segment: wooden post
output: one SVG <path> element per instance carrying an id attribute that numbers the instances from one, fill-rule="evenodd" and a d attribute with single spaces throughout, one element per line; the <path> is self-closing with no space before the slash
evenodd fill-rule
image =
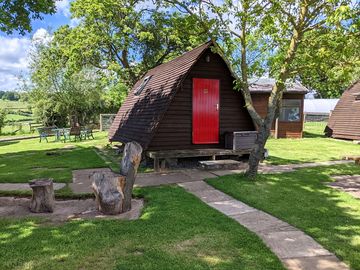
<path id="1" fill-rule="evenodd" d="M 125 212 L 131 210 L 131 203 L 132 193 L 133 187 L 137 173 L 137 171 L 141 161 L 142 149 L 141 145 L 136 142 L 130 142 L 125 145 L 123 159 L 122 159 L 120 171 L 122 184 L 123 187 L 124 199 L 123 211 Z"/>
<path id="2" fill-rule="evenodd" d="M 45 213 L 50 212 L 50 213 L 54 211 L 55 197 L 54 198 L 53 180 L 51 179 L 37 179 L 30 181 L 30 183 L 29 184 L 33 191 L 32 198 L 30 204 L 30 210 L 31 212 L 40 213 Z"/>
<path id="3" fill-rule="evenodd" d="M 159 158 L 155 157 L 154 157 L 153 161 L 154 159 L 154 170 L 155 172 L 159 172 L 160 171 L 160 167 Z"/>

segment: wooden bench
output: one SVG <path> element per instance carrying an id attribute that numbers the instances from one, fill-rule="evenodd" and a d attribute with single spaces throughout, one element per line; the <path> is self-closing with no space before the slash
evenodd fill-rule
<path id="1" fill-rule="evenodd" d="M 165 169 L 165 165 L 166 159 L 190 158 L 193 157 L 210 157 L 214 160 L 216 160 L 216 156 L 241 156 L 246 154 L 250 154 L 251 149 L 234 150 L 230 149 L 223 149 L 216 148 L 212 149 L 198 149 L 176 150 L 154 151 L 147 151 L 146 156 L 154 160 L 154 169 L 157 173 L 160 169 Z M 159 165 L 161 160 L 161 166 Z"/>
<path id="2" fill-rule="evenodd" d="M 343 156 L 343 160 L 354 160 L 355 164 L 360 165 L 360 156 L 345 156 L 344 158 Z"/>

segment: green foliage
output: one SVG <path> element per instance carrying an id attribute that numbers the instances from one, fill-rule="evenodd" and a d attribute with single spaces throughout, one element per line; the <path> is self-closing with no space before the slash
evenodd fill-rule
<path id="1" fill-rule="evenodd" d="M 4 127 L 6 120 L 7 111 L 3 109 L 0 109 L 0 135 L 3 127 Z"/>
<path id="2" fill-rule="evenodd" d="M 53 43 L 58 43 L 59 51 L 62 56 L 62 65 L 70 72 L 77 72 L 85 66 L 92 66 L 104 70 L 115 72 L 122 83 L 130 87 L 148 70 L 176 56 L 206 40 L 206 36 L 201 34 L 193 18 L 175 13 L 171 14 L 147 7 L 146 1 L 126 1 L 110 0 L 105 2 L 100 0 L 75 0 L 71 6 L 72 17 L 80 21 L 79 25 L 73 28 L 66 25 L 55 32 Z"/>
<path id="3" fill-rule="evenodd" d="M 12 32 L 17 30 L 20 34 L 24 34 L 27 32 L 31 32 L 32 29 L 31 22 L 32 19 L 42 19 L 42 14 L 51 14 L 55 13 L 55 0 L 0 0 L 0 30 L 8 34 L 14 33 Z"/>

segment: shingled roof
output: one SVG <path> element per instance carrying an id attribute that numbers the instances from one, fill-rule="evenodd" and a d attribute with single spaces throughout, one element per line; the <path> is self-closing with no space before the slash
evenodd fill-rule
<path id="1" fill-rule="evenodd" d="M 152 139 L 156 129 L 171 102 L 187 75 L 200 57 L 213 44 L 210 41 L 166 63 L 160 65 L 148 71 L 143 78 L 138 81 L 133 87 L 118 112 L 109 131 L 109 141 L 119 141 L 124 143 L 132 141 L 137 141 L 146 149 Z M 273 85 L 272 83 L 262 83 L 258 81 L 252 84 L 250 91 L 255 92 L 270 92 Z M 287 88 L 287 93 L 304 93 L 304 88 L 294 87 Z M 149 79 L 143 90 L 138 96 L 135 93 L 139 86 L 143 83 L 145 78 Z"/>
<path id="2" fill-rule="evenodd" d="M 360 81 L 359 79 L 358 81 L 351 85 L 343 94 L 332 113 L 328 123 L 327 130 L 327 134 L 335 138 L 351 139 L 360 140 Z"/>
<path id="3" fill-rule="evenodd" d="M 170 102 L 175 95 L 183 80 L 192 67 L 197 61 L 204 51 L 211 46 L 212 42 L 208 42 L 168 62 L 158 66 L 148 71 L 145 76 L 136 83 L 119 110 L 115 118 L 109 131 L 109 137 L 110 141 L 120 141 L 124 143 L 132 141 L 138 141 L 145 149 L 152 139 L 154 132 L 159 122 L 166 111 Z M 147 76 L 152 76 L 139 96 L 135 95 L 134 91 L 142 82 Z"/>

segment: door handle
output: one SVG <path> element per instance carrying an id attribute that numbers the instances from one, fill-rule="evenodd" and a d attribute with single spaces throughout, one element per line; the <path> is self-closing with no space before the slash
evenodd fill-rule
<path id="1" fill-rule="evenodd" d="M 219 111 L 219 104 L 216 104 L 216 110 Z"/>

